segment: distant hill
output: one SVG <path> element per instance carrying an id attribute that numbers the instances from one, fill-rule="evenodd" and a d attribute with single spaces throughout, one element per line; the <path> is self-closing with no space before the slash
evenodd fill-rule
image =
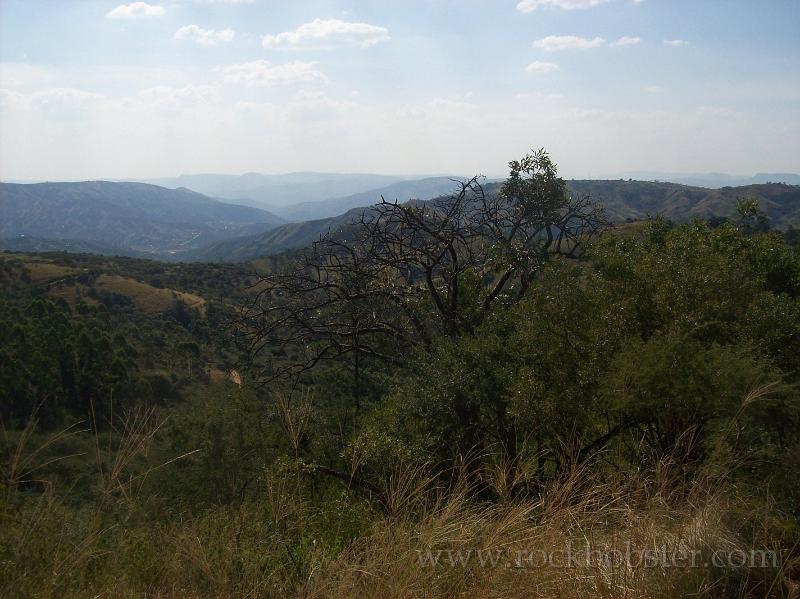
<path id="1" fill-rule="evenodd" d="M 306 202 L 282 208 L 276 208 L 275 212 L 282 217 L 291 222 L 298 222 L 313 219 L 318 219 L 340 215 L 353 208 L 366 206 L 376 203 L 382 196 L 389 201 L 396 200 L 405 201 L 412 198 L 419 199 L 431 199 L 452 192 L 457 186 L 456 177 L 432 177 L 421 179 L 396 182 L 387 186 L 341 197 L 312 202 Z"/>
<path id="2" fill-rule="evenodd" d="M 737 200 L 747 197 L 757 197 L 773 228 L 786 229 L 790 225 L 800 228 L 800 187 L 776 183 L 712 189 L 671 183 L 616 180 L 575 180 L 567 182 L 571 191 L 580 195 L 590 195 L 604 204 L 607 214 L 616 222 L 627 220 L 639 220 L 659 214 L 676 221 L 686 221 L 694 218 L 707 219 L 713 217 L 735 217 Z"/>
<path id="3" fill-rule="evenodd" d="M 71 249 L 79 242 L 87 245 L 79 251 L 101 249 L 106 252 L 156 256 L 161 258 L 178 257 L 189 250 L 224 240 L 263 232 L 283 222 L 280 218 L 264 210 L 221 202 L 187 189 L 172 190 L 148 184 L 93 181 L 72 183 L 0 184 L 0 239 L 5 239 L 0 247 L 23 249 L 26 244 L 25 238 L 35 238 L 28 245 L 50 249 Z"/>
<path id="4" fill-rule="evenodd" d="M 29 253 L 55 252 L 84 253 L 114 256 L 142 257 L 145 255 L 131 249 L 108 242 L 104 242 L 70 239 L 53 239 L 33 237 L 22 235 L 16 237 L 0 239 L 0 250 L 5 251 Z"/>
<path id="5" fill-rule="evenodd" d="M 359 214 L 380 199 L 405 201 L 411 198 L 426 200 L 448 194 L 457 184 L 444 176 L 413 181 L 402 181 L 361 193 L 295 207 L 294 217 L 325 216 L 290 223 L 265 210 L 222 202 L 184 188 L 174 190 L 148 184 L 98 181 L 74 183 L 0 184 L 0 249 L 19 251 L 71 251 L 188 261 L 245 261 L 307 246 L 325 233 L 344 231 Z M 735 217 L 737 199 L 757 197 L 773 228 L 785 229 L 791 226 L 800 228 L 800 187 L 776 183 L 712 189 L 673 183 L 623 180 L 572 180 L 568 185 L 572 193 L 591 196 L 604 205 L 612 221 L 640 220 L 659 214 L 676 221 L 715 217 Z M 485 184 L 486 193 L 496 193 L 500 183 L 490 182 Z"/>
<path id="6" fill-rule="evenodd" d="M 603 204 L 611 221 L 641 220 L 660 214 L 672 220 L 683 221 L 699 218 L 706 219 L 714 216 L 735 217 L 737 200 L 746 197 L 758 198 L 773 227 L 784 229 L 790 226 L 800 227 L 800 187 L 781 184 L 769 184 L 711 189 L 668 183 L 615 180 L 568 180 L 568 188 L 574 194 L 589 195 Z M 309 245 L 324 234 L 345 231 L 348 226 L 366 207 L 352 209 L 339 216 L 283 225 L 265 233 L 239 239 L 234 239 L 190 253 L 186 259 L 208 261 L 245 261 Z M 497 193 L 500 183 L 489 183 L 484 186 L 487 193 Z"/>
<path id="7" fill-rule="evenodd" d="M 173 178 L 147 180 L 146 182 L 169 188 L 177 188 L 184 187 L 211 197 L 234 201 L 238 204 L 248 205 L 273 210 L 280 207 L 350 195 L 385 186 L 407 178 L 393 175 L 299 172 L 287 174 L 269 175 L 257 173 L 249 173 L 241 175 L 201 174 L 195 175 L 183 175 Z"/>
<path id="8" fill-rule="evenodd" d="M 654 181 L 668 182 L 715 189 L 725 187 L 772 183 L 784 183 L 792 185 L 800 185 L 800 174 L 792 173 L 758 173 L 750 177 L 731 175 L 723 173 L 675 173 L 638 171 L 622 174 L 623 178 L 649 182 Z"/>
<path id="9" fill-rule="evenodd" d="M 282 225 L 265 233 L 227 241 L 191 252 L 186 256 L 187 260 L 207 262 L 243 262 L 289 250 L 305 247 L 319 239 L 321 235 L 331 232 L 344 231 L 366 208 L 353 209 L 339 216 Z"/>

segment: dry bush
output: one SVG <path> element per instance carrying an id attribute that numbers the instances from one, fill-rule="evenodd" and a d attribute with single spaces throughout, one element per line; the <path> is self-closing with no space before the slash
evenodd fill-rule
<path id="1" fill-rule="evenodd" d="M 766 534 L 760 539 L 768 544 L 751 548 L 730 524 L 742 508 L 728 492 L 707 479 L 680 494 L 664 493 L 671 485 L 626 481 L 602 482 L 584 468 L 575 468 L 571 474 L 545 491 L 538 500 L 510 501 L 501 504 L 475 503 L 464 490 L 442 496 L 418 519 L 387 518 L 376 523 L 372 534 L 355 542 L 302 590 L 308 597 L 378 597 L 382 599 L 420 597 L 576 597 L 638 598 L 692 596 L 784 596 L 791 584 L 784 575 L 791 564 L 782 562 L 777 552 L 776 567 L 760 567 L 760 554 L 756 554 L 756 567 L 737 568 L 706 563 L 716 551 L 719 559 L 739 560 L 739 550 L 749 555 L 751 549 L 777 550 Z M 647 563 L 637 563 L 641 550 L 666 551 L 666 561 L 651 553 Z M 577 556 L 571 566 L 562 568 L 568 545 Z M 552 564 L 542 562 L 547 555 L 555 558 Z M 435 566 L 430 557 L 439 557 Z M 587 549 L 593 559 L 585 559 Z"/>
<path id="2" fill-rule="evenodd" d="M 418 597 L 583 597 L 634 598 L 694 596 L 787 597 L 797 592 L 800 567 L 775 529 L 776 510 L 768 498 L 747 495 L 721 466 L 706 468 L 688 486 L 680 460 L 663 459 L 649 475 L 609 475 L 598 463 L 578 465 L 559 480 L 541 488 L 539 496 L 520 498 L 513 492 L 520 469 L 500 462 L 482 481 L 500 501 L 481 501 L 470 486 L 469 463 L 465 459 L 462 471 L 445 477 L 429 468 L 392 472 L 385 481 L 383 503 L 378 507 L 345 491 L 337 499 L 311 500 L 293 463 L 264 472 L 257 498 L 192 512 L 158 513 L 159 497 L 143 494 L 139 481 L 153 469 L 137 462 L 147 453 L 160 422 L 150 413 L 133 411 L 119 429 L 120 437 L 104 451 L 97 436 L 96 501 L 72 507 L 47 483 L 36 494 L 16 489 L 48 462 L 44 449 L 71 431 L 61 431 L 37 444 L 27 428 L 10 447 L 8 464 L 3 467 L 4 499 L 0 500 L 0 597 L 80 597 L 379 597 L 383 599 Z M 715 552 L 750 554 L 750 550 L 776 551 L 776 562 L 765 567 L 731 567 L 706 563 Z M 681 557 L 677 567 L 652 552 L 650 563 L 628 563 L 628 548 L 635 559 L 643 549 Z M 541 563 L 544 554 L 563 560 L 568 547 L 578 558 L 567 566 Z M 304 431 L 304 421 L 289 419 L 294 431 Z M 592 552 L 593 561 L 585 562 L 585 551 Z M 620 558 L 603 562 L 601 555 Z"/>

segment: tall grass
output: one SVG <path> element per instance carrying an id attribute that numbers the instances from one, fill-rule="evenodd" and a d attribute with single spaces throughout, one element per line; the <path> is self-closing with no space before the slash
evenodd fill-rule
<path id="1" fill-rule="evenodd" d="M 782 559 L 779 548 L 768 536 L 746 538 L 737 524 L 746 512 L 748 521 L 764 524 L 767 514 L 754 514 L 752 503 L 744 503 L 727 488 L 716 487 L 706 479 L 678 496 L 664 492 L 667 486 L 597 479 L 586 468 L 576 468 L 569 476 L 545 489 L 539 499 L 492 504 L 475 504 L 463 490 L 444 495 L 421 514 L 408 518 L 387 518 L 377 521 L 371 534 L 353 543 L 304 589 L 311 597 L 598 597 L 618 598 L 702 596 L 789 596 L 788 569 L 794 565 Z M 738 567 L 739 557 L 757 549 L 777 551 L 774 561 L 755 559 L 752 566 Z M 643 550 L 657 551 L 645 562 L 637 562 Z M 722 562 L 730 556 L 734 565 L 709 563 L 714 554 Z M 567 550 L 577 555 L 574 563 L 567 559 Z"/>
<path id="2" fill-rule="evenodd" d="M 381 506 L 343 488 L 316 495 L 313 502 L 292 468 L 275 468 L 260 477 L 256 494 L 247 500 L 194 512 L 174 507 L 152 487 L 142 484 L 153 468 L 145 458 L 162 423 L 147 411 L 130 413 L 118 426 L 113 444 L 94 438 L 97 465 L 94 500 L 76 507 L 50 483 L 26 490 L 25 483 L 48 459 L 41 447 L 53 445 L 70 432 L 63 431 L 32 444 L 33 430 L 26 428 L 8 448 L 0 513 L 0 595 L 4 597 L 379 597 L 383 599 L 414 597 L 765 597 L 796 597 L 799 564 L 776 535 L 771 505 L 730 482 L 730 477 L 713 468 L 686 487 L 683 476 L 667 459 L 649 476 L 612 475 L 583 464 L 541 489 L 538 496 L 519 499 L 507 489 L 515 470 L 501 464 L 485 482 L 500 501 L 478 501 L 466 475 L 454 475 L 444 487 L 441 474 L 424 467 L 390 474 Z M 775 551 L 775 560 L 749 565 L 713 564 L 710 556 L 749 556 L 752 550 Z M 699 556 L 692 562 L 656 559 L 635 562 L 639 551 Z M 577 561 L 564 564 L 567 548 L 579 555 Z M 303 424 L 287 417 L 287 428 L 298 432 Z M 631 550 L 634 560 L 617 559 Z M 561 557 L 546 565 L 543 556 Z"/>

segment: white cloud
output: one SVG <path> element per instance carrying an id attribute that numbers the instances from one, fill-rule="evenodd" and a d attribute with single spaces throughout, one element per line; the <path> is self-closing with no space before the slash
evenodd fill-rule
<path id="1" fill-rule="evenodd" d="M 284 47 L 308 47 L 350 45 L 358 45 L 365 48 L 390 39 L 388 29 L 366 23 L 349 22 L 338 19 L 331 19 L 327 20 L 315 19 L 314 21 L 300 25 L 296 30 L 284 32 L 274 35 L 265 35 L 262 39 L 262 44 L 265 48 Z"/>
<path id="2" fill-rule="evenodd" d="M 520 101 L 554 101 L 562 99 L 564 95 L 552 93 L 530 92 L 528 93 L 519 93 L 514 95 L 514 99 Z"/>
<path id="3" fill-rule="evenodd" d="M 196 25 L 192 24 L 182 27 L 175 32 L 174 39 L 181 40 L 193 41 L 198 44 L 211 46 L 232 41 L 235 37 L 235 33 L 232 29 L 214 30 L 203 29 Z"/>
<path id="4" fill-rule="evenodd" d="M 162 6 L 156 5 L 151 5 L 145 2 L 138 1 L 118 6 L 107 13 L 105 18 L 116 19 L 133 19 L 163 16 L 166 11 Z"/>
<path id="5" fill-rule="evenodd" d="M 728 110 L 705 100 L 710 106 L 668 110 L 610 110 L 595 106 L 587 95 L 564 99 L 536 92 L 501 98 L 493 95 L 468 103 L 459 97 L 434 100 L 418 97 L 408 102 L 376 104 L 350 97 L 346 87 L 343 97 L 329 97 L 316 93 L 251 93 L 241 97 L 221 87 L 216 101 L 214 92 L 189 83 L 171 84 L 186 74 L 164 72 L 163 80 L 175 88 L 152 88 L 124 98 L 93 99 L 80 92 L 54 92 L 55 85 L 46 84 L 47 94 L 38 97 L 37 105 L 21 101 L 22 91 L 0 92 L 3 114 L 3 132 L 0 145 L 0 179 L 48 179 L 141 178 L 173 175 L 180 172 L 239 172 L 269 170 L 285 172 L 306 169 L 349 172 L 356 168 L 376 172 L 442 172 L 504 174 L 507 160 L 525 153 L 533 143 L 550 149 L 565 177 L 607 176 L 634 170 L 691 171 L 696 170 L 738 172 L 796 170 L 799 151 L 800 125 L 779 115 L 755 116 L 750 111 L 732 119 Z M 78 106 L 41 106 L 42 101 L 77 101 Z M 98 90 L 103 88 L 86 85 L 83 90 Z M 452 136 L 454 126 L 463 134 Z M 74 84 L 72 75 L 63 84 Z M 464 145 L 463 137 L 476 142 Z"/>
<path id="6" fill-rule="evenodd" d="M 696 112 L 699 116 L 704 117 L 727 119 L 739 119 L 745 116 L 744 114 L 731 108 L 716 106 L 699 106 Z"/>
<path id="7" fill-rule="evenodd" d="M 459 112 L 462 115 L 467 115 L 475 112 L 479 108 L 476 104 L 460 98 L 450 98 L 434 97 L 429 104 L 430 108 L 436 111 L 440 111 L 450 116 L 455 117 Z"/>
<path id="8" fill-rule="evenodd" d="M 41 108 L 86 108 L 98 100 L 102 100 L 103 96 L 95 93 L 73 88 L 54 88 L 42 91 L 31 94 L 29 98 L 33 106 Z"/>
<path id="9" fill-rule="evenodd" d="M 525 69 L 526 73 L 549 73 L 553 72 L 560 71 L 560 67 L 556 64 L 551 62 L 538 61 L 534 61 L 527 65 Z"/>
<path id="10" fill-rule="evenodd" d="M 58 85 L 58 79 L 55 75 L 52 70 L 45 67 L 22 62 L 0 62 L 0 80 L 6 88 L 31 88 L 40 89 L 44 87 Z"/>
<path id="11" fill-rule="evenodd" d="M 610 0 L 522 0 L 515 6 L 520 12 L 529 13 L 534 11 L 540 7 L 552 7 L 566 10 L 583 9 L 590 8 L 607 2 Z"/>
<path id="12" fill-rule="evenodd" d="M 663 91 L 663 87 L 656 85 L 645 86 L 644 91 L 645 91 L 649 93 L 654 93 L 652 94 L 660 93 Z"/>
<path id="13" fill-rule="evenodd" d="M 551 35 L 534 42 L 534 46 L 548 52 L 575 49 L 587 49 L 599 47 L 605 44 L 605 40 L 599 36 L 591 39 L 568 35 L 566 36 L 555 36 Z"/>
<path id="14" fill-rule="evenodd" d="M 609 44 L 610 46 L 615 47 L 634 45 L 640 44 L 642 40 L 640 37 L 623 36 L 618 39 L 614 41 Z"/>
<path id="15" fill-rule="evenodd" d="M 689 42 L 685 40 L 679 39 L 675 39 L 671 40 L 662 40 L 665 45 L 676 47 L 685 46 L 689 45 Z"/>
<path id="16" fill-rule="evenodd" d="M 262 103 L 243 101 L 237 102 L 234 108 L 235 115 L 244 117 L 246 123 L 258 123 L 259 127 L 266 126 L 265 134 L 274 139 L 276 134 L 285 137 L 286 145 L 292 145 L 296 142 L 291 141 L 299 134 L 308 139 L 315 138 L 319 141 L 336 138 L 341 139 L 349 132 L 353 133 L 352 125 L 360 119 L 362 124 L 368 120 L 369 108 L 353 101 L 332 98 L 319 91 L 299 90 L 287 102 L 278 104 L 271 102 Z"/>
<path id="17" fill-rule="evenodd" d="M 0 90 L 0 105 L 8 109 L 37 111 L 37 114 L 46 115 L 63 121 L 92 114 L 106 98 L 102 95 L 80 89 L 65 87 L 55 87 L 34 92 L 30 94 L 23 94 L 9 90 Z"/>
<path id="18" fill-rule="evenodd" d="M 215 87 L 207 85 L 184 86 L 186 87 L 157 86 L 140 90 L 133 99 L 123 99 L 124 106 L 148 109 L 171 110 L 185 110 L 201 106 L 205 106 L 218 101 L 220 97 Z"/>
<path id="19" fill-rule="evenodd" d="M 263 59 L 245 63 L 235 64 L 214 68 L 216 72 L 222 73 L 225 81 L 231 83 L 243 83 L 249 86 L 288 86 L 303 83 L 325 83 L 329 80 L 324 73 L 317 69 L 317 63 L 297 61 L 281 64 L 273 64 L 269 61 Z"/>
<path id="20" fill-rule="evenodd" d="M 25 97 L 23 95 L 16 91 L 3 88 L 0 88 L 0 106 L 3 106 L 5 104 L 11 105 L 23 102 Z"/>

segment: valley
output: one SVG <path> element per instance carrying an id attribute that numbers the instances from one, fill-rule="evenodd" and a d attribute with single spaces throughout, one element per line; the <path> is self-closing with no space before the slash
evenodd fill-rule
<path id="1" fill-rule="evenodd" d="M 63 590 L 112 589 L 114 594 L 175 584 L 233 595 L 261 584 L 285 594 L 322 587 L 333 596 L 352 595 L 363 583 L 363 567 L 382 572 L 403 595 L 433 584 L 441 595 L 464 578 L 459 566 L 435 575 L 417 563 L 417 548 L 497 543 L 525 552 L 525 538 L 556 551 L 560 541 L 578 542 L 560 523 L 572 521 L 611 547 L 620 534 L 651 544 L 672 533 L 664 522 L 694 523 L 720 552 L 732 538 L 743 547 L 761 547 L 765 541 L 726 522 L 767 530 L 772 544 L 796 523 L 796 485 L 781 456 L 796 449 L 797 414 L 790 386 L 797 380 L 800 279 L 796 229 L 800 188 L 779 183 L 715 189 L 643 181 L 556 181 L 554 192 L 530 176 L 501 182 L 470 182 L 455 196 L 442 195 L 438 180 L 427 190 L 436 197 L 402 202 L 426 184 L 393 183 L 376 195 L 401 201 L 371 206 L 369 189 L 338 205 L 361 204 L 337 216 L 286 224 L 263 210 L 223 203 L 195 192 L 122 182 L 0 187 L 4 232 L 30 231 L 45 238 L 12 237 L 0 252 L 0 414 L 3 424 L 0 526 L 6 539 L 26 538 L 1 584 L 34 592 L 45 582 Z M 749 450 L 767 463 L 780 513 L 745 495 L 766 473 L 733 468 L 715 452 L 740 452 L 726 431 L 737 422 Z M 480 569 L 470 584 L 481 590 L 519 583 L 511 570 Z M 651 454 L 676 463 L 663 485 L 678 497 L 666 501 L 653 481 Z M 671 592 L 698 588 L 704 579 L 658 570 Z M 725 585 L 763 589 L 762 570 L 750 569 L 743 579 L 725 573 Z M 200 548 L 230 574 L 200 569 L 189 553 Z M 518 211 L 516 207 L 549 200 L 561 209 Z M 555 171 L 546 154 L 539 153 L 532 169 Z M 553 584 L 573 590 L 575 578 L 554 573 Z M 72 558 L 77 578 L 52 565 Z M 617 497 L 619 508 L 592 499 L 594 493 Z M 725 523 L 701 515 L 711 508 L 724 510 Z M 747 506 L 718 505 L 723 492 Z M 524 430 L 538 431 L 535 441 L 518 440 Z M 419 541 L 419 530 L 442 540 Z M 71 558 L 74 545 L 91 549 Z M 687 536 L 697 552 L 708 547 Z"/>
<path id="2" fill-rule="evenodd" d="M 334 191 L 374 185 L 379 177 L 341 175 L 340 186 L 325 187 L 331 182 L 320 174 L 300 179 L 289 192 L 275 184 L 270 191 L 286 203 L 300 187 L 304 198 L 315 192 L 320 194 L 318 201 L 284 205 L 275 214 L 258 208 L 227 203 L 185 188 L 170 189 L 149 184 L 102 182 L 30 184 L 0 184 L 0 249 L 15 251 L 64 251 L 151 258 L 169 261 L 206 261 L 245 262 L 281 252 L 304 248 L 326 234 L 342 231 L 365 210 L 383 198 L 389 201 L 427 200 L 448 195 L 457 185 L 457 180 L 446 177 L 402 181 L 339 198 L 328 198 Z M 603 205 L 609 218 L 616 223 L 644 220 L 659 215 L 676 222 L 734 218 L 737 201 L 746 198 L 757 199 L 771 227 L 781 230 L 800 227 L 800 187 L 776 183 L 710 189 L 671 183 L 624 180 L 572 180 L 567 183 L 571 194 L 590 197 Z M 198 176 L 197 189 L 218 190 L 221 184 L 212 176 Z M 497 193 L 501 183 L 489 181 L 484 184 L 488 193 Z M 193 176 L 167 182 L 196 184 Z"/>
<path id="3" fill-rule="evenodd" d="M 800 0 L 586 0 L 357 1 L 353 0 L 0 0 L 0 599 L 756 599 L 800 598 Z"/>

